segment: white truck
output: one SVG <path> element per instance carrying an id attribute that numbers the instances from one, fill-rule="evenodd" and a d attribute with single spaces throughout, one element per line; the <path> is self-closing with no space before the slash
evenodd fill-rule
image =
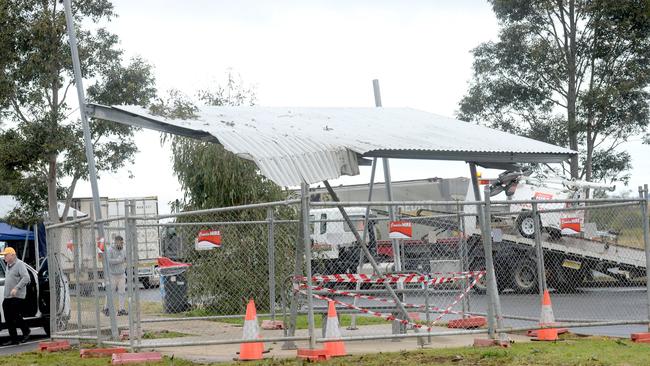
<path id="1" fill-rule="evenodd" d="M 104 244 L 113 243 L 116 235 L 120 235 L 126 239 L 125 230 L 125 204 L 131 200 L 135 205 L 135 215 L 142 217 L 152 217 L 158 215 L 158 200 L 156 196 L 147 197 L 121 198 L 113 198 L 101 197 L 102 218 L 121 219 L 108 222 L 104 229 L 105 233 Z M 159 285 L 159 276 L 155 270 L 160 252 L 159 228 L 155 219 L 144 220 L 140 217 L 137 224 L 153 224 L 149 226 L 141 226 L 137 228 L 138 264 L 138 278 L 145 288 Z M 93 256 L 97 254 L 95 244 L 88 241 L 81 243 L 81 269 L 92 269 Z M 74 271 L 74 254 L 72 250 L 73 246 L 62 247 L 64 270 L 71 276 Z M 93 203 L 92 198 L 73 198 L 72 207 L 88 213 L 93 217 Z M 89 273 L 81 273 L 80 282 L 87 282 L 90 278 Z M 97 266 L 101 267 L 103 262 L 99 261 Z M 126 245 L 134 244 L 126 242 Z"/>
<path id="2" fill-rule="evenodd" d="M 566 292 L 578 287 L 596 270 L 622 281 L 645 276 L 645 257 L 642 249 L 616 244 L 616 234 L 606 231 L 599 231 L 593 223 L 585 222 L 583 211 L 577 210 L 564 213 L 542 214 L 542 245 L 545 255 L 545 265 L 549 286 Z M 403 270 L 432 271 L 432 266 L 443 261 L 459 259 L 465 253 L 464 266 L 471 270 L 483 270 L 485 265 L 481 233 L 476 224 L 476 216 L 467 216 L 463 221 L 463 229 L 459 227 L 457 219 L 431 219 L 426 216 L 439 216 L 444 210 L 442 206 L 431 209 L 414 209 L 400 212 L 399 218 L 413 221 L 413 239 L 401 239 Z M 517 214 L 494 216 L 493 229 L 503 224 L 493 242 L 496 275 L 500 288 L 509 288 L 522 293 L 535 291 L 537 287 L 534 234 L 529 227 L 522 227 L 530 217 L 530 206 L 512 204 L 508 211 Z M 313 250 L 312 265 L 315 273 L 329 274 L 358 272 L 359 249 L 351 232 L 344 222 L 337 208 L 311 209 Z M 577 198 L 586 186 L 596 188 L 594 184 L 567 181 L 554 188 L 549 183 L 537 184 L 534 178 L 506 172 L 505 175 L 517 176 L 516 181 L 484 182 L 493 185 L 493 192 L 498 193 L 511 189 L 513 199 L 529 200 L 533 197 L 550 199 Z M 386 264 L 393 262 L 392 244 L 388 239 L 386 213 L 372 209 L 370 216 L 368 236 L 368 246 L 378 262 Z M 347 207 L 346 210 L 361 233 L 365 212 L 365 207 Z M 465 184 L 455 190 L 463 189 L 467 200 L 474 201 L 473 188 Z M 410 200 L 444 200 L 446 199 L 428 195 L 410 196 Z M 565 208 L 564 204 L 542 204 L 539 209 Z M 346 200 L 367 201 L 367 190 L 356 195 L 366 197 Z M 475 212 L 475 205 L 466 205 L 465 213 Z M 345 196 L 346 187 L 337 187 L 336 190 Z M 454 214 L 457 207 L 449 207 L 447 213 Z M 481 282 L 476 289 L 480 291 L 486 289 Z M 399 191 L 399 182 L 395 182 L 393 189 Z M 358 186 L 354 186 L 354 191 L 360 191 Z M 553 196 L 541 197 L 540 193 Z M 565 220 L 561 218 L 573 219 L 578 221 Z"/>

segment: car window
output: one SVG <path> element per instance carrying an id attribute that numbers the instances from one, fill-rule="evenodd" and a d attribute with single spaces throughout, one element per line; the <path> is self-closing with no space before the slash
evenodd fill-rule
<path id="1" fill-rule="evenodd" d="M 5 268 L 6 262 L 5 264 L 4 259 L 0 259 L 0 278 L 3 279 L 5 278 Z"/>

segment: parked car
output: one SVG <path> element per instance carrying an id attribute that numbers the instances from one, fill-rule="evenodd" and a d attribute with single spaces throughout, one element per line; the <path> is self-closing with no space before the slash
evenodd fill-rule
<path id="1" fill-rule="evenodd" d="M 31 281 L 27 287 L 26 302 L 22 315 L 30 328 L 38 327 L 42 327 L 47 335 L 50 336 L 50 287 L 49 289 L 50 276 L 49 265 L 46 258 L 42 262 L 38 271 L 31 266 L 27 264 L 26 265 Z M 70 298 L 68 290 L 68 281 L 64 274 L 58 278 L 57 291 L 59 294 L 57 308 L 57 319 L 59 328 L 64 327 L 70 315 Z M 0 260 L 0 301 L 4 300 L 4 288 L 6 268 L 6 264 L 4 260 Z M 6 323 L 3 311 L 0 307 L 0 330 L 6 329 Z"/>

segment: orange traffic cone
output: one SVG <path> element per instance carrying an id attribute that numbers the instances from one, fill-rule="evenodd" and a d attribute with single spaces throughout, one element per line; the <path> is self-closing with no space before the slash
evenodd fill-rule
<path id="1" fill-rule="evenodd" d="M 327 319 L 325 335 L 325 338 L 334 339 L 340 339 L 341 335 L 338 318 L 336 313 L 335 304 L 333 301 L 329 301 Z M 339 341 L 332 341 L 324 342 L 324 347 L 328 354 L 333 357 L 340 356 L 345 356 L 347 353 L 345 349 L 345 345 L 343 341 L 337 340 Z"/>
<path id="2" fill-rule="evenodd" d="M 540 319 L 540 326 L 551 326 L 555 325 L 555 321 L 550 297 L 548 290 L 544 290 L 542 302 L 541 314 Z M 538 330 L 537 335 L 537 340 L 542 341 L 554 341 L 558 340 L 558 330 L 555 328 L 546 328 Z"/>
<path id="3" fill-rule="evenodd" d="M 260 339 L 259 328 L 254 301 L 251 298 L 247 305 L 246 314 L 243 329 L 243 340 Z M 261 342 L 253 342 L 249 343 L 241 343 L 240 345 L 239 360 L 261 360 L 264 348 L 264 344 Z"/>

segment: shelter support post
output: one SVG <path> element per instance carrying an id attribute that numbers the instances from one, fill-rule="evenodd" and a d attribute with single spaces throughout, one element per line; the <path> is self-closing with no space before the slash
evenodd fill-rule
<path id="1" fill-rule="evenodd" d="M 503 329 L 503 318 L 501 313 L 501 309 L 494 263 L 493 258 L 493 253 L 491 229 L 490 194 L 489 186 L 485 186 L 484 195 L 483 217 L 482 234 L 484 247 L 487 279 L 488 302 L 492 304 L 493 314 L 497 329 Z M 506 333 L 499 332 L 498 334 L 494 334 L 493 336 L 500 341 L 504 342 L 508 341 Z"/>
<path id="2" fill-rule="evenodd" d="M 382 158 L 386 195 L 387 201 L 392 202 L 392 181 L 390 171 L 390 164 L 388 158 Z M 394 268 L 396 272 L 400 272 L 403 270 L 402 265 L 402 257 L 400 243 L 399 239 L 391 239 L 394 264 Z M 382 103 L 380 89 L 378 79 L 373 79 L 373 90 L 375 102 L 375 106 L 379 108 L 382 107 Z M 393 333 L 400 334 L 405 332 L 405 326 L 399 322 L 395 321 L 393 323 Z M 395 207 L 391 205 L 386 208 L 389 214 L 389 218 L 391 222 L 396 221 Z M 400 292 L 399 297 L 399 302 L 403 302 L 404 295 Z M 403 289 L 403 284 L 399 283 L 397 285 L 397 289 Z M 396 337 L 393 341 L 400 341 Z"/>
<path id="3" fill-rule="evenodd" d="M 77 41 L 71 6 L 71 0 L 63 0 L 64 4 L 66 21 L 74 73 L 74 77 L 78 98 L 80 115 L 83 131 L 85 148 L 85 152 L 87 160 L 95 214 L 95 220 L 99 220 L 102 218 L 100 205 L 95 162 L 91 135 L 87 117 L 85 94 L 77 45 Z M 110 316 L 111 334 L 113 340 L 118 340 L 118 331 L 112 291 L 106 291 L 108 311 Z M 107 274 L 108 268 L 108 259 L 106 255 L 103 255 L 104 280 L 108 289 L 112 289 L 110 276 Z M 105 238 L 103 224 L 100 223 L 97 227 L 100 237 Z"/>
<path id="4" fill-rule="evenodd" d="M 477 172 L 475 163 L 469 163 L 470 169 L 470 174 L 471 180 L 474 196 L 475 201 L 478 202 L 482 201 L 480 191 L 478 180 Z M 494 338 L 496 329 L 494 312 L 493 303 L 488 299 L 488 309 L 487 313 L 488 333 L 490 337 Z M 477 203 L 476 207 L 477 219 L 479 227 L 482 232 L 484 227 L 483 222 L 483 209 L 481 204 Z M 488 278 L 486 275 L 486 282 L 488 282 Z M 487 262 L 486 265 L 487 268 Z"/>
<path id="5" fill-rule="evenodd" d="M 374 185 L 377 163 L 377 158 L 373 158 L 369 187 L 368 198 L 368 202 L 371 202 L 373 193 Z M 365 243 L 368 236 L 369 224 L 370 209 L 370 205 L 367 205 L 366 208 L 364 220 L 364 230 L 362 240 Z M 359 259 L 357 269 L 357 273 L 362 268 L 364 261 L 365 255 L 360 245 L 359 246 Z M 351 314 L 351 323 L 348 329 L 353 330 L 357 330 L 356 323 L 356 314 Z M 361 283 L 357 282 L 355 286 L 356 291 L 360 291 Z M 355 297 L 353 301 L 353 305 L 357 306 L 357 297 Z"/>
<path id="6" fill-rule="evenodd" d="M 295 254 L 294 277 L 299 277 L 303 275 L 304 252 L 303 237 L 309 233 L 303 231 L 304 227 L 299 222 L 298 229 L 298 241 L 295 247 Z M 293 281 L 290 281 L 290 294 L 291 294 L 289 322 L 287 329 L 287 335 L 291 337 L 295 336 L 297 318 L 298 306 L 297 298 L 298 294 L 293 286 Z M 297 346 L 293 340 L 287 340 L 282 344 L 282 349 L 289 350 L 297 349 Z"/>
<path id="7" fill-rule="evenodd" d="M 366 257 L 368 258 L 369 262 L 373 268 L 373 272 L 377 275 L 381 274 L 379 268 L 374 258 L 371 254 L 366 244 L 362 239 L 359 233 L 351 220 L 347 214 L 343 206 L 337 205 L 338 208 L 346 224 L 350 229 L 354 236 L 357 243 L 359 243 Z M 403 318 L 410 321 L 410 317 L 401 300 L 393 289 L 388 283 L 384 283 L 384 285 L 397 306 L 400 313 L 402 314 Z M 328 181 L 322 181 L 331 197 L 334 202 L 340 202 L 338 196 L 334 190 L 333 190 Z"/>

